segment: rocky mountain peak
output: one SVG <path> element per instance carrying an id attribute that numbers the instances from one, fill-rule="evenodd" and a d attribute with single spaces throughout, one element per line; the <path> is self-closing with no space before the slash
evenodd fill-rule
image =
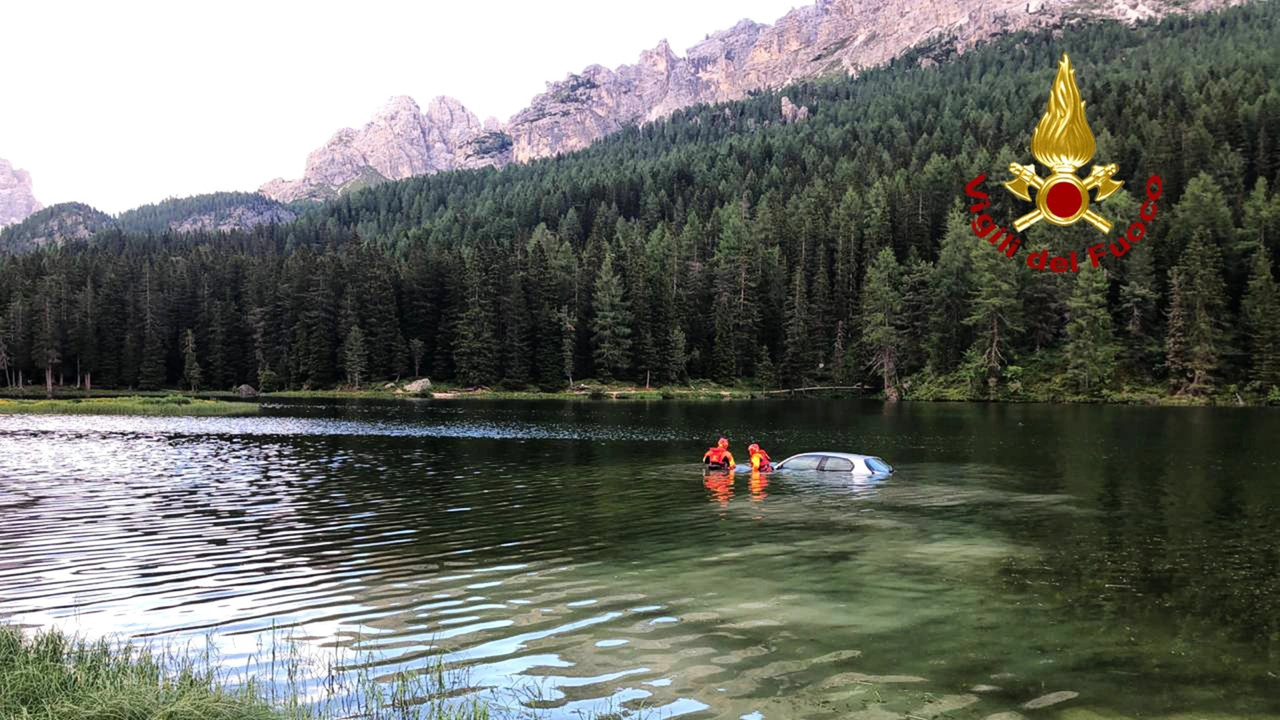
<path id="1" fill-rule="evenodd" d="M 18 223 L 44 207 L 34 198 L 31 176 L 26 170 L 15 169 L 8 160 L 0 158 L 0 227 Z"/>
<path id="2" fill-rule="evenodd" d="M 444 96 L 433 98 L 424 112 L 409 96 L 396 96 L 388 100 L 362 129 L 345 128 L 337 132 L 326 145 L 309 154 L 303 178 L 291 181 L 276 178 L 259 189 L 266 196 L 284 202 L 302 199 L 328 200 L 341 192 L 373 183 L 455 169 L 507 164 L 509 143 L 503 141 L 500 129 L 488 130 L 459 100 Z"/>
<path id="3" fill-rule="evenodd" d="M 713 33 L 678 56 L 665 39 L 641 54 L 636 64 L 610 69 L 596 64 L 551 83 L 505 125 L 491 120 L 481 123 L 455 99 L 435 98 L 422 113 L 410 98 L 396 98 L 362 130 L 345 130 L 309 158 L 303 180 L 270 182 L 262 192 L 281 200 L 328 196 L 351 184 L 454 169 L 521 162 L 577 150 L 625 126 L 655 121 L 689 105 L 737 100 L 753 91 L 780 88 L 795 81 L 833 74 L 852 74 L 887 62 L 911 48 L 941 41 L 962 51 L 1003 33 L 1049 26 L 1080 17 L 1104 17 L 1130 22 L 1236 4 L 1242 0 L 949 0 L 820 0 L 794 9 L 770 26 L 745 19 L 728 29 Z M 785 101 L 780 107 L 783 122 L 802 121 L 809 111 Z"/>

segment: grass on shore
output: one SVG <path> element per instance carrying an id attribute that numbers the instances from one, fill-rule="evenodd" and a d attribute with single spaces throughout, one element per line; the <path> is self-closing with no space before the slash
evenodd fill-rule
<path id="1" fill-rule="evenodd" d="M 179 395 L 141 396 L 101 397 L 29 400 L 23 399 L 0 399 L 0 414 L 77 414 L 143 416 L 231 416 L 256 414 L 259 406 L 255 403 L 200 399 Z"/>
<path id="2" fill-rule="evenodd" d="M 307 696 L 299 681 L 304 662 L 292 642 L 280 656 L 273 647 L 268 673 L 271 680 L 282 670 L 288 679 L 285 683 L 252 681 L 235 685 L 217 670 L 208 652 L 196 655 L 168 650 L 158 652 L 121 642 L 87 641 L 51 629 L 28 634 L 14 627 L 0 624 L 0 718 L 28 720 L 115 720 L 334 720 L 347 717 L 394 718 L 405 720 L 489 720 L 489 710 L 479 701 L 449 702 L 449 678 L 441 664 L 416 673 L 397 672 L 389 683 L 374 679 L 367 668 L 355 675 L 354 686 L 338 674 L 335 662 L 328 667 L 329 678 L 321 678 L 326 689 L 344 692 L 344 698 L 303 699 Z"/>

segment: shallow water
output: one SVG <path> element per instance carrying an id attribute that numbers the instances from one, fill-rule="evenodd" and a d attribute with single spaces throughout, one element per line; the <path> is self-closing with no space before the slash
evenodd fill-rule
<path id="1" fill-rule="evenodd" d="M 342 654 L 372 657 L 376 674 L 445 660 L 464 689 L 510 710 L 551 718 L 648 708 L 647 717 L 800 718 L 981 717 L 1000 712 L 1153 717 L 1181 712 L 1280 717 L 1280 413 L 1268 410 L 899 404 L 821 401 L 699 402 L 423 402 L 277 403 L 255 418 L 0 417 L 0 620 L 179 643 L 213 641 L 228 668 L 263 670 L 263 635 L 287 635 L 319 665 Z M 739 451 L 757 439 L 776 457 L 819 448 L 879 453 L 898 468 L 894 478 L 873 484 L 810 475 L 703 479 L 696 459 L 720 433 Z"/>

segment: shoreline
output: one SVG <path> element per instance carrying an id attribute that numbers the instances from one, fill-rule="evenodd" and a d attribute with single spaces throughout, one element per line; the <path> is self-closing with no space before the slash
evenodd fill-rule
<path id="1" fill-rule="evenodd" d="M 275 391 L 244 397 L 232 391 L 133 390 L 95 389 L 90 392 L 68 387 L 55 388 L 53 400 L 46 399 L 43 386 L 28 386 L 21 391 L 10 388 L 0 389 L 0 415 L 25 412 L 130 415 L 256 415 L 260 403 L 275 400 L 332 399 L 418 401 L 426 400 L 585 401 L 678 401 L 712 402 L 809 398 L 914 403 L 954 403 L 1095 405 L 1170 407 L 1272 407 L 1280 405 L 1278 398 L 1230 391 L 1208 396 L 1174 396 L 1148 388 L 1110 392 L 1101 397 L 1046 394 L 1001 394 L 996 397 L 978 397 L 960 391 L 908 392 L 900 400 L 886 401 L 880 393 L 869 394 L 850 387 L 826 386 L 773 390 L 756 387 L 726 387 L 709 384 L 647 388 L 641 386 L 584 384 L 571 389 L 555 391 L 464 388 L 443 384 L 422 392 L 405 392 L 401 384 L 387 383 L 381 387 Z"/>

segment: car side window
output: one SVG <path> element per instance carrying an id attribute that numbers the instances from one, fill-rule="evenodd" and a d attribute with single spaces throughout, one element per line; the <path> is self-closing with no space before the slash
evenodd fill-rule
<path id="1" fill-rule="evenodd" d="M 847 459 L 834 457 L 827 457 L 819 470 L 825 471 L 838 472 L 852 472 L 853 468 L 853 463 Z"/>
<path id="2" fill-rule="evenodd" d="M 784 465 L 785 469 L 790 470 L 815 470 L 818 466 L 822 456 L 812 455 L 803 455 L 789 460 Z"/>

